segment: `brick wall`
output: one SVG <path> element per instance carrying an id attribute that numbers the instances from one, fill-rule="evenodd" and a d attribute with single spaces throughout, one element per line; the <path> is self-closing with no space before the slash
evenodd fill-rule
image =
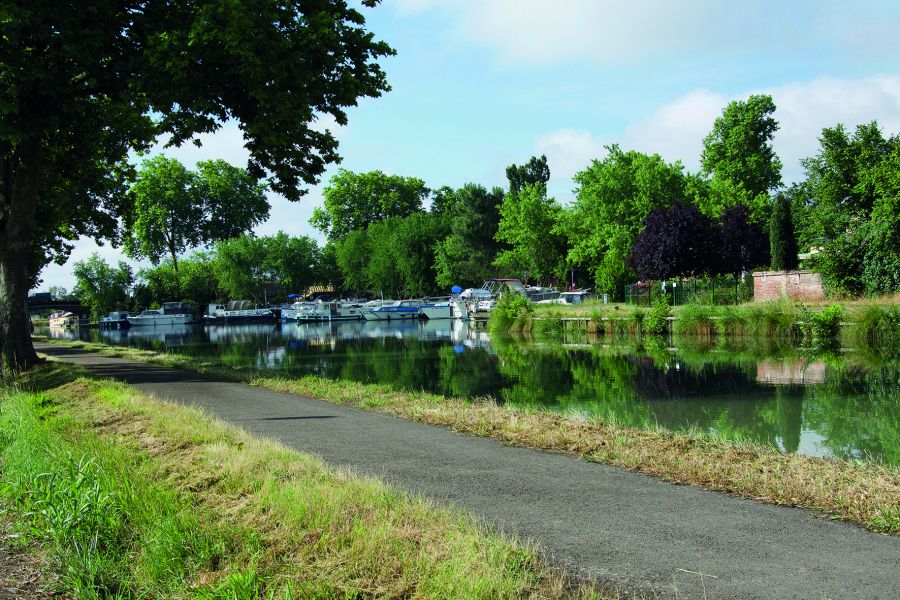
<path id="1" fill-rule="evenodd" d="M 824 293 L 820 273 L 805 270 L 796 270 L 792 271 L 770 271 L 754 272 L 754 301 L 778 299 L 784 297 L 799 300 L 824 300 Z"/>

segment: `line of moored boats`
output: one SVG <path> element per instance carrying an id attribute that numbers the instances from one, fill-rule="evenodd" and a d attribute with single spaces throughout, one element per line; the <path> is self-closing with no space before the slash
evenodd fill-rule
<path id="1" fill-rule="evenodd" d="M 562 292 L 548 288 L 526 287 L 517 279 L 489 279 L 479 288 L 462 289 L 454 287 L 452 296 L 397 300 L 379 299 L 375 300 L 299 301 L 289 304 L 259 308 L 247 300 L 231 301 L 225 304 L 210 304 L 206 314 L 199 320 L 209 324 L 252 322 L 310 322 L 367 320 L 372 321 L 389 321 L 409 319 L 446 319 L 485 320 L 504 293 L 519 293 L 537 303 L 578 304 L 588 295 L 586 290 Z M 148 309 L 133 315 L 125 311 L 115 311 L 100 319 L 99 325 L 104 328 L 190 324 L 198 321 L 188 303 L 168 302 L 156 309 Z M 79 322 L 73 313 L 63 312 L 51 315 L 49 321 L 50 326 L 73 326 Z"/>

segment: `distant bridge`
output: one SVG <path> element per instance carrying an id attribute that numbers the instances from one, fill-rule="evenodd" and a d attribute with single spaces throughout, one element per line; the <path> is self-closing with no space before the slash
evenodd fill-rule
<path id="1" fill-rule="evenodd" d="M 89 312 L 89 309 L 81 304 L 78 300 L 54 300 L 45 298 L 38 296 L 32 296 L 28 298 L 27 305 L 29 311 L 33 312 L 41 310 L 67 311 L 81 316 Z"/>

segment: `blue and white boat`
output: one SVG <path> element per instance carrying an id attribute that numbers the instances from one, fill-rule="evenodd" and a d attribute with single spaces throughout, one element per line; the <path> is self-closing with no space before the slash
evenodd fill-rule
<path id="1" fill-rule="evenodd" d="M 424 303 L 420 300 L 401 300 L 393 303 L 364 310 L 362 314 L 367 321 L 414 319 L 420 318 L 420 309 Z"/>

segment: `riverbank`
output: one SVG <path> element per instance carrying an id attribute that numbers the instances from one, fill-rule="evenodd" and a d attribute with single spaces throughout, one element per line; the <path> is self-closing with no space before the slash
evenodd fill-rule
<path id="1" fill-rule="evenodd" d="M 620 304 L 606 305 L 595 303 L 579 305 L 518 305 L 513 314 L 498 313 L 492 328 L 504 331 L 529 331 L 533 329 L 545 333 L 563 332 L 567 324 L 565 320 L 578 320 L 577 327 L 592 334 L 651 334 L 670 333 L 711 337 L 732 337 L 790 339 L 810 343 L 842 342 L 891 348 L 900 346 L 900 303 L 895 296 L 883 299 L 827 303 L 803 303 L 779 300 L 730 306 L 689 304 L 673 307 L 639 307 Z"/>
<path id="2" fill-rule="evenodd" d="M 48 362 L 3 391 L 0 408 L 0 471 L 4 485 L 0 501 L 16 519 L 18 534 L 41 543 L 61 572 L 63 588 L 78 596 L 132 595 L 160 597 L 241 598 L 346 597 L 600 597 L 595 589 L 573 583 L 541 561 L 534 548 L 494 534 L 461 512 L 438 507 L 374 480 L 334 470 L 310 456 L 252 436 L 194 410 L 154 400 L 121 383 L 98 380 L 70 366 Z"/>
<path id="3" fill-rule="evenodd" d="M 99 344 L 54 342 L 70 348 L 82 348 L 113 356 L 199 371 L 276 390 L 311 395 L 328 401 L 383 412 L 476 435 L 495 438 L 509 444 L 579 455 L 588 461 L 599 462 L 653 475 L 671 481 L 749 497 L 773 504 L 807 507 L 853 522 L 874 531 L 900 534 L 900 474 L 897 470 L 862 461 L 827 460 L 781 453 L 769 447 L 726 441 L 699 434 L 680 434 L 658 429 L 634 429 L 611 423 L 586 421 L 578 417 L 502 407 L 490 401 L 470 401 L 423 393 L 400 392 L 385 386 L 312 378 L 288 379 L 253 370 L 232 369 L 212 361 Z"/>

